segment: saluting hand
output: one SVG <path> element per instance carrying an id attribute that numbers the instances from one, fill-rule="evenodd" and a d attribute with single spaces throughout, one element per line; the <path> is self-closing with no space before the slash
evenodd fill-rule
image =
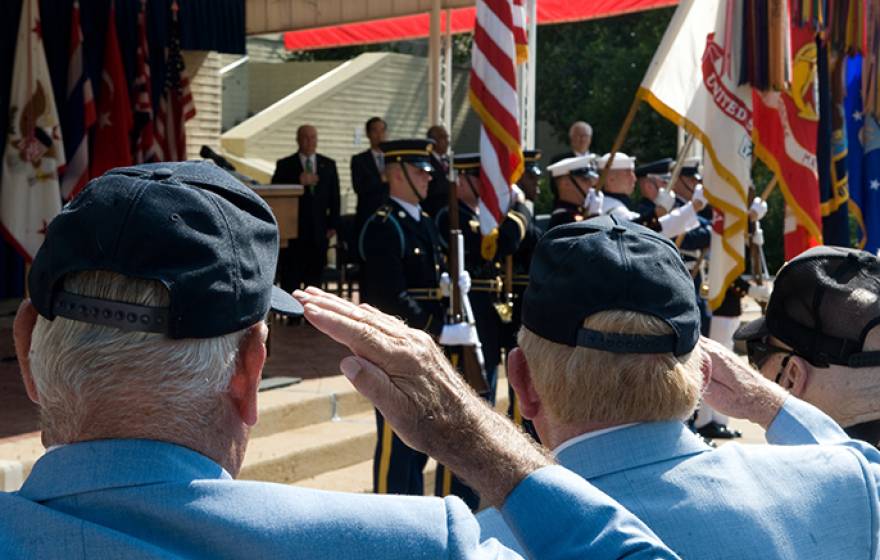
<path id="1" fill-rule="evenodd" d="M 778 413 L 789 394 L 784 390 L 764 377 L 741 358 L 717 342 L 706 337 L 701 337 L 699 346 L 703 353 L 703 372 L 708 378 L 708 384 L 702 400 L 723 414 L 752 421 L 767 429 Z"/>
<path id="2" fill-rule="evenodd" d="M 372 401 L 402 440 L 412 447 L 436 458 L 474 486 L 490 503 L 499 504 L 521 480 L 537 469 L 553 463 L 542 450 L 530 442 L 512 423 L 488 407 L 466 383 L 427 333 L 407 327 L 402 321 L 365 304 L 359 306 L 310 286 L 306 291 L 296 291 L 293 295 L 304 304 L 306 318 L 316 328 L 350 349 L 355 355 L 342 360 L 340 368 L 356 389 Z"/>

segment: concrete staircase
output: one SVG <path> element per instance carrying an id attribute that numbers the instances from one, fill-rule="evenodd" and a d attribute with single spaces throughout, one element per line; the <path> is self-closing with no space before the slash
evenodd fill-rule
<path id="1" fill-rule="evenodd" d="M 372 487 L 372 460 L 376 439 L 374 412 L 370 403 L 356 392 L 343 376 L 306 380 L 299 384 L 260 393 L 259 400 L 260 421 L 253 431 L 240 478 L 301 485 L 314 488 L 356 492 L 370 492 Z M 0 490 L 16 490 L 44 451 L 37 433 L 0 440 Z M 498 385 L 498 409 L 506 410 L 508 400 L 506 379 L 501 378 Z M 436 463 L 431 459 L 426 470 L 426 490 L 432 491 Z"/>

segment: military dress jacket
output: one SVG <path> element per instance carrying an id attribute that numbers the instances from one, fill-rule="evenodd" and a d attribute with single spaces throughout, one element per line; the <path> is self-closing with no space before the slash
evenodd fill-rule
<path id="1" fill-rule="evenodd" d="M 444 323 L 445 308 L 438 294 L 440 274 L 445 270 L 439 236 L 432 220 L 425 212 L 421 212 L 420 220 L 413 219 L 402 206 L 392 199 L 382 206 L 367 219 L 360 233 L 358 247 L 363 264 L 361 284 L 362 300 L 389 314 L 401 317 L 410 326 L 438 335 Z"/>
<path id="2" fill-rule="evenodd" d="M 491 370 L 499 364 L 503 332 L 502 322 L 494 306 L 496 302 L 502 301 L 503 296 L 500 283 L 504 273 L 503 262 L 506 257 L 515 253 L 526 235 L 528 225 L 531 221 L 529 210 L 520 203 L 516 203 L 498 227 L 498 236 L 495 242 L 495 255 L 489 259 L 484 258 L 482 247 L 484 237 L 481 232 L 478 214 L 465 204 L 459 201 L 459 223 L 464 240 L 465 268 L 472 277 L 472 287 L 469 296 L 487 370 Z M 443 236 L 440 243 L 448 250 L 449 220 L 448 207 L 440 210 L 436 216 L 437 228 Z"/>
<path id="3" fill-rule="evenodd" d="M 589 218 L 587 211 L 583 206 L 570 203 L 565 201 L 557 200 L 554 206 L 548 225 L 548 229 L 561 225 L 584 220 Z"/>

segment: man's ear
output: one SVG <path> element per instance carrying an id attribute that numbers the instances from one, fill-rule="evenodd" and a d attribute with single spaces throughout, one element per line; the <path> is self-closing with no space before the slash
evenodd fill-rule
<path id="1" fill-rule="evenodd" d="M 797 398 L 802 398 L 806 390 L 809 379 L 811 369 L 809 364 L 802 358 L 792 354 L 783 370 L 779 384 Z"/>
<path id="2" fill-rule="evenodd" d="M 32 336 L 38 317 L 37 311 L 27 298 L 20 305 L 16 314 L 13 326 L 13 334 L 14 346 L 22 377 L 28 397 L 35 403 L 39 404 L 39 398 L 32 375 L 29 360 L 29 353 L 32 340 Z"/>
<path id="3" fill-rule="evenodd" d="M 507 371 L 508 381 L 515 392 L 517 396 L 519 406 L 522 416 L 528 419 L 534 419 L 541 410 L 541 401 L 534 387 L 530 370 L 524 355 L 520 348 L 516 348 L 508 355 Z"/>
<path id="4" fill-rule="evenodd" d="M 249 426 L 255 425 L 258 419 L 257 395 L 264 365 L 267 357 L 266 344 L 268 329 L 265 323 L 261 322 L 249 329 L 243 338 L 240 345 L 234 373 L 230 381 L 228 393 L 234 404 L 243 422 Z"/>

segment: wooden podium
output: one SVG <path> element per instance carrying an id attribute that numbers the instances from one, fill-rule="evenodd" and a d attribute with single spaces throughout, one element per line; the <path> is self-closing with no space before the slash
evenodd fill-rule
<path id="1" fill-rule="evenodd" d="M 279 227 L 280 247 L 288 247 L 288 241 L 298 237 L 299 198 L 303 195 L 304 189 L 303 185 L 288 185 L 274 184 L 253 187 L 256 193 L 266 200 L 276 218 Z"/>

